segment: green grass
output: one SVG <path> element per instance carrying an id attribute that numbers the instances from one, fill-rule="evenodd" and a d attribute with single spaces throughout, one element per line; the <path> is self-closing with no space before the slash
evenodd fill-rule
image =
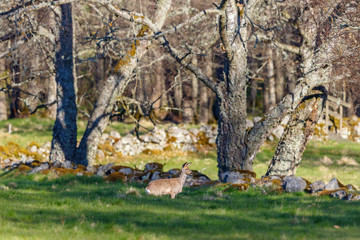
<path id="1" fill-rule="evenodd" d="M 359 202 L 349 202 L 332 199 L 328 197 L 313 197 L 303 194 L 263 194 L 258 190 L 250 190 L 246 192 L 223 192 L 221 188 L 203 188 L 193 189 L 187 188 L 173 200 L 169 196 L 157 197 L 144 195 L 144 185 L 117 183 L 106 183 L 100 178 L 67 176 L 60 178 L 53 179 L 35 175 L 15 177 L 11 176 L 1 177 L 1 184 L 11 189 L 0 191 L 0 239 L 360 239 L 360 207 Z"/>
<path id="2" fill-rule="evenodd" d="M 278 194 L 274 193 L 262 194 L 260 190 L 254 189 L 244 192 L 231 191 L 225 193 L 221 187 L 211 188 L 207 187 L 194 189 L 187 188 L 173 200 L 169 196 L 158 197 L 144 195 L 144 185 L 124 183 L 105 183 L 102 178 L 67 176 L 56 178 L 51 175 L 47 176 L 41 175 L 16 176 L 14 172 L 0 174 L 0 239 L 177 239 L 360 239 L 360 203 L 343 201 L 326 197 L 313 197 L 303 193 L 293 194 Z M 349 142 L 319 142 L 313 141 L 307 148 L 297 174 L 312 181 L 321 179 L 326 182 L 335 176 L 345 184 L 351 183 L 356 186 L 360 187 L 359 166 L 338 165 L 337 161 L 345 156 L 351 158 L 360 163 L 360 144 Z M 159 155 L 142 155 L 105 159 L 118 164 L 134 166 L 142 169 L 146 163 L 155 161 L 165 164 L 164 171 L 180 167 L 185 161 L 192 162 L 191 169 L 198 170 L 213 179 L 217 179 L 216 153 L 214 149 L 206 152 L 196 153 L 169 152 Z M 25 146 L 32 141 L 42 144 L 51 140 L 53 121 L 39 118 L 15 119 L 0 122 L 0 146 L 10 141 Z M 259 178 L 265 173 L 274 152 L 275 144 L 265 144 L 256 158 L 254 168 Z M 131 124 L 112 123 L 106 131 L 117 130 L 124 136 L 134 128 Z M 326 155 L 334 162 L 329 165 L 319 164 Z M 79 121 L 79 135 L 84 131 L 86 123 Z M 10 122 L 13 127 L 13 134 L 9 135 L 6 128 Z"/>

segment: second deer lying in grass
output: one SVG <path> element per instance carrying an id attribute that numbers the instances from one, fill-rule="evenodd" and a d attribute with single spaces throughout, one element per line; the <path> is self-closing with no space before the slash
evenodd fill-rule
<path id="1" fill-rule="evenodd" d="M 173 200 L 178 193 L 182 192 L 182 189 L 186 179 L 187 175 L 189 175 L 193 172 L 188 168 L 191 163 L 184 163 L 182 167 L 180 176 L 179 178 L 165 179 L 161 179 L 150 182 L 148 186 L 145 188 L 145 192 L 150 195 L 160 196 L 161 195 L 170 195 Z"/>

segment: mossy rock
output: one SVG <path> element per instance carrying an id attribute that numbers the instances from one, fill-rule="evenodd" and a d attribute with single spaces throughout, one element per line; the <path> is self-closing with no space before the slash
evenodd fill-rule
<path id="1" fill-rule="evenodd" d="M 148 155 L 155 155 L 159 156 L 157 155 L 162 155 L 164 151 L 159 149 L 146 149 L 141 153 Z"/>
<path id="2" fill-rule="evenodd" d="M 329 196 L 331 194 L 336 192 L 340 190 L 345 190 L 348 194 L 348 191 L 346 187 L 341 187 L 341 188 L 333 190 L 324 190 L 313 193 L 312 195 L 321 196 Z"/>
<path id="3" fill-rule="evenodd" d="M 114 172 L 109 175 L 103 178 L 107 181 L 113 182 L 121 180 L 121 181 L 125 181 L 127 180 L 127 176 L 124 175 L 126 174 L 119 172 Z"/>

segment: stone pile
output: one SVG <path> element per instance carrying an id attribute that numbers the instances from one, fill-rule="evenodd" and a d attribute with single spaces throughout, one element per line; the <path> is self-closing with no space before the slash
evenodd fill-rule
<path id="1" fill-rule="evenodd" d="M 172 169 L 166 172 L 163 171 L 163 164 L 157 163 L 155 162 L 146 164 L 144 170 L 139 169 L 126 166 L 116 165 L 110 163 L 103 165 L 95 165 L 86 167 L 82 165 L 76 165 L 69 161 L 66 161 L 62 163 L 58 162 L 41 162 L 36 160 L 18 163 L 15 163 L 4 168 L 5 171 L 14 171 L 20 174 L 50 174 L 56 177 L 70 174 L 80 176 L 95 176 L 102 177 L 108 181 L 123 181 L 147 183 L 154 180 L 180 177 L 181 169 Z M 217 181 L 212 181 L 205 175 L 193 169 L 192 175 L 187 176 L 185 186 L 198 186 L 215 184 Z"/>
<path id="2" fill-rule="evenodd" d="M 205 186 L 211 186 L 215 185 L 224 187 L 225 191 L 237 190 L 241 191 L 245 191 L 251 188 L 260 188 L 263 193 L 274 192 L 282 193 L 283 192 L 305 192 L 317 196 L 328 196 L 342 200 L 355 201 L 360 200 L 360 195 L 356 188 L 351 184 L 345 185 L 335 178 L 331 179 L 327 184 L 320 180 L 312 183 L 305 179 L 300 177 L 291 176 L 277 177 L 277 176 L 257 178 L 254 172 L 247 170 L 228 171 L 221 174 L 222 184 L 218 181 L 213 181 L 205 175 L 193 169 L 192 174 L 188 176 L 184 185 L 190 187 Z M 81 176 L 94 176 L 101 177 L 110 182 L 121 181 L 145 183 L 156 180 L 161 179 L 175 178 L 180 176 L 180 169 L 172 169 L 168 171 L 163 171 L 164 165 L 156 162 L 146 164 L 143 170 L 126 166 L 116 165 L 110 163 L 103 165 L 88 166 L 76 165 L 69 161 L 51 163 L 34 160 L 20 163 L 16 163 L 5 167 L 4 171 L 13 171 L 17 174 L 49 174 L 55 177 L 70 174 Z"/>
<path id="3" fill-rule="evenodd" d="M 227 171 L 221 175 L 223 181 L 230 186 L 226 190 L 236 189 L 242 191 L 246 190 L 250 187 L 254 187 L 256 188 L 260 187 L 265 194 L 270 191 L 283 192 L 305 192 L 317 196 L 329 196 L 343 200 L 356 201 L 360 201 L 360 195 L 352 184 L 344 185 L 336 178 L 331 179 L 326 185 L 321 179 L 312 183 L 302 177 L 288 176 L 279 177 L 277 176 L 267 176 L 257 180 L 255 173 L 247 170 L 239 170 L 235 171 Z"/>

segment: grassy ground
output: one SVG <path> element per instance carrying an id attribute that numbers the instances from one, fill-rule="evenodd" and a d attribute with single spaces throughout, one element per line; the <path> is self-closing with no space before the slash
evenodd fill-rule
<path id="1" fill-rule="evenodd" d="M 67 176 L 55 179 L 38 176 L 7 177 L 1 180 L 1 189 L 7 189 L 0 192 L 0 239 L 360 239 L 360 207 L 359 202 L 349 202 L 323 197 L 313 197 L 303 194 L 263 194 L 257 190 L 250 190 L 246 192 L 222 192 L 222 188 L 209 188 L 191 189 L 187 188 L 173 200 L 166 196 L 160 197 L 148 196 L 144 194 L 143 185 L 116 183 L 106 183 L 101 178 Z"/>
<path id="2" fill-rule="evenodd" d="M 160 198 L 144 195 L 144 185 L 120 183 L 106 183 L 100 178 L 67 176 L 59 178 L 39 175 L 17 176 L 12 172 L 0 175 L 0 239 L 218 239 L 360 239 L 360 203 L 343 201 L 326 197 L 314 197 L 303 194 L 262 194 L 260 190 L 250 190 L 246 192 L 224 192 L 221 187 L 215 188 L 186 189 L 173 200 L 166 196 Z M 346 156 L 360 163 L 360 144 L 349 142 L 314 142 L 309 144 L 297 174 L 311 181 L 321 179 L 328 182 L 334 175 L 345 184 L 351 183 L 356 186 L 360 186 L 360 167 L 337 162 Z M 216 150 L 199 153 L 168 152 L 161 155 L 142 155 L 106 160 L 121 164 L 143 168 L 146 163 L 156 161 L 165 164 L 165 170 L 180 167 L 184 161 L 192 161 L 191 169 L 202 171 L 213 179 L 217 179 Z M 31 118 L 10 120 L 14 131 L 10 136 L 6 131 L 9 121 L 0 123 L 0 145 L 12 141 L 24 146 L 33 140 L 41 144 L 51 140 L 52 121 L 44 119 Z M 274 151 L 275 144 L 266 144 L 257 156 L 254 167 L 259 178 L 264 174 Z M 107 131 L 115 129 L 126 135 L 134 126 L 115 123 Z M 85 124 L 80 122 L 79 133 L 83 132 Z M 331 159 L 324 162 L 324 158 Z"/>

